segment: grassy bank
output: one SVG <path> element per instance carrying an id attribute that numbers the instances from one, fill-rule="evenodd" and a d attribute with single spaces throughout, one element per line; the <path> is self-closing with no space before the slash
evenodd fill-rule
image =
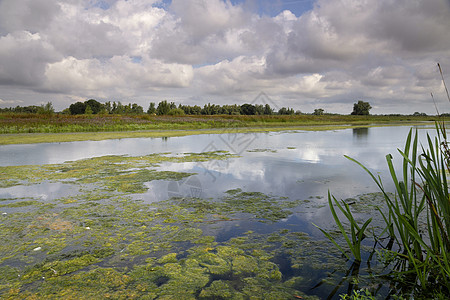
<path id="1" fill-rule="evenodd" d="M 47 142 L 63 142 L 89 140 L 97 140 L 142 137 L 168 137 L 198 134 L 233 132 L 243 132 L 287 130 L 318 130 L 339 129 L 363 126 L 383 125 L 416 124 L 423 122 L 437 120 L 437 117 L 429 116 L 370 116 L 328 115 L 316 116 L 310 115 L 288 116 L 164 116 L 138 115 L 134 116 L 108 115 L 79 115 L 75 116 L 58 114 L 50 115 L 24 114 L 0 114 L 0 144 L 23 144 Z"/>

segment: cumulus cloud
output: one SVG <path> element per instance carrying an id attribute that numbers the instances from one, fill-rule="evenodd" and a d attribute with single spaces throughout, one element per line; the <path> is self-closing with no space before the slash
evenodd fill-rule
<path id="1" fill-rule="evenodd" d="M 35 87 L 42 83 L 45 70 L 48 63 L 56 61 L 60 55 L 54 50 L 53 46 L 43 39 L 39 33 L 31 33 L 27 31 L 16 31 L 0 37 L 0 85 L 19 85 L 27 87 Z"/>
<path id="2" fill-rule="evenodd" d="M 114 56 L 105 63 L 97 59 L 87 59 L 79 60 L 73 57 L 69 57 L 59 62 L 55 63 L 49 65 L 45 74 L 47 79 L 45 86 L 46 90 L 55 91 L 62 93 L 73 93 L 77 92 L 89 95 L 94 95 L 100 91 L 98 97 L 113 97 L 118 94 L 127 97 L 135 96 L 137 91 L 149 91 L 166 87 L 173 88 L 188 86 L 192 78 L 192 66 L 173 64 L 165 64 L 159 61 L 150 59 L 146 59 L 142 62 L 137 63 L 127 56 Z"/>
<path id="3" fill-rule="evenodd" d="M 2 0 L 0 3 L 0 33 L 5 34 L 16 31 L 29 31 L 35 33 L 46 29 L 53 20 L 54 17 L 60 12 L 60 8 L 57 2 L 53 1 L 41 0 Z"/>
<path id="4" fill-rule="evenodd" d="M 450 67 L 450 3 L 446 0 L 391 1 L 387 0 L 316 0 L 311 10 L 295 15 L 288 10 L 273 14 L 261 14 L 257 12 L 270 10 L 273 5 L 257 9 L 259 2 L 220 0 L 173 0 L 168 4 L 159 0 L 69 0 L 0 0 L 0 91 L 3 100 L 0 105 L 5 106 L 10 99 L 40 99 L 53 94 L 56 108 L 64 108 L 68 100 L 89 97 L 124 99 L 140 102 L 149 97 L 156 99 L 168 98 L 187 103 L 201 104 L 205 102 L 224 103 L 250 101 L 263 90 L 282 106 L 291 106 L 306 112 L 321 107 L 329 111 L 348 113 L 357 99 L 369 100 L 377 113 L 406 113 L 404 103 L 408 101 L 407 110 L 433 112 L 425 101 L 431 91 L 437 94 L 443 91 L 436 68 L 437 62 Z"/>

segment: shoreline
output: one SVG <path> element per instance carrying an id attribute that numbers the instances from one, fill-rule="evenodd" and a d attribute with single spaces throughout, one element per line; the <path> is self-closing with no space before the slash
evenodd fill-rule
<path id="1" fill-rule="evenodd" d="M 243 133 L 258 132 L 269 132 L 292 131 L 298 130 L 305 131 L 316 131 L 341 130 L 355 128 L 386 127 L 384 126 L 409 126 L 432 125 L 434 121 L 425 121 L 419 122 L 406 122 L 376 123 L 367 125 L 359 124 L 338 124 L 332 125 L 328 124 L 306 125 L 292 125 L 272 127 L 268 126 L 254 127 L 246 127 L 228 128 L 230 127 L 203 129 L 185 129 L 163 130 L 116 131 L 77 132 L 57 133 L 30 133 L 0 134 L 0 145 L 11 145 L 45 143 L 55 143 L 85 141 L 97 141 L 113 139 L 138 138 L 154 138 L 177 137 L 192 135 L 209 134 Z"/>

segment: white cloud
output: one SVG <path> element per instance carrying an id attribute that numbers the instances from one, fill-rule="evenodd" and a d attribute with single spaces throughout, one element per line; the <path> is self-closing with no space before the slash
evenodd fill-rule
<path id="1" fill-rule="evenodd" d="M 113 97 L 118 94 L 128 97 L 135 96 L 136 91 L 149 90 L 167 87 L 177 88 L 188 86 L 191 79 L 193 71 L 191 66 L 175 64 L 164 64 L 159 61 L 150 59 L 145 59 L 139 63 L 133 62 L 131 58 L 126 56 L 115 56 L 104 62 L 97 59 L 87 59 L 79 60 L 73 57 L 69 57 L 59 62 L 50 64 L 46 72 L 47 83 L 45 87 L 49 90 L 56 90 L 59 92 L 80 93 L 94 96 L 97 91 L 103 91 L 98 97 Z"/>
<path id="2" fill-rule="evenodd" d="M 40 0 L 2 0 L 0 3 L 0 33 L 5 34 L 16 31 L 24 31 L 37 32 L 45 29 L 53 20 L 53 19 L 60 11 L 59 5 L 56 1 Z"/>
<path id="3" fill-rule="evenodd" d="M 19 85 L 27 87 L 35 87 L 42 83 L 44 72 L 47 64 L 54 61 L 58 56 L 51 44 L 42 39 L 41 35 L 38 32 L 33 34 L 27 31 L 17 31 L 0 37 L 0 85 L 10 85 L 12 86 Z"/>
<path id="4" fill-rule="evenodd" d="M 21 103 L 23 103 L 23 101 L 21 100 L 6 100 L 0 99 L 0 104 L 9 105 Z"/>
<path id="5" fill-rule="evenodd" d="M 440 61 L 445 72 L 450 74 L 450 3 L 446 0 L 379 0 L 317 0 L 312 10 L 298 16 L 287 10 L 273 17 L 257 15 L 249 3 L 234 4 L 229 0 L 173 0 L 170 6 L 161 5 L 161 1 L 131 0 L 107 0 L 102 1 L 82 0 L 0 0 L 0 92 L 12 99 L 41 99 L 52 93 L 56 107 L 66 106 L 69 98 L 92 97 L 122 99 L 138 102 L 149 97 L 156 99 L 167 98 L 189 103 L 189 101 L 223 103 L 250 101 L 263 90 L 279 102 L 280 106 L 292 106 L 303 111 L 311 111 L 317 105 L 329 111 L 348 113 L 356 100 L 365 99 L 371 102 L 375 113 L 391 113 L 419 111 L 434 112 L 426 102 L 430 92 L 442 93 L 442 86 L 435 65 Z"/>

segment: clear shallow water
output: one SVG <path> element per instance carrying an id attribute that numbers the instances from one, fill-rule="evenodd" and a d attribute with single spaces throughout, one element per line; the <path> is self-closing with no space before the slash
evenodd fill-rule
<path id="1" fill-rule="evenodd" d="M 188 136 L 163 139 L 131 139 L 26 145 L 0 146 L 0 166 L 27 165 L 59 163 L 106 155 L 126 155 L 135 156 L 169 152 L 174 155 L 182 153 L 224 150 L 241 156 L 223 161 L 218 161 L 179 163 L 162 163 L 159 169 L 168 171 L 198 173 L 180 181 L 153 181 L 146 184 L 149 189 L 146 193 L 133 195 L 133 197 L 148 203 L 164 200 L 174 196 L 182 196 L 208 198 L 221 198 L 225 191 L 238 188 L 250 192 L 257 192 L 285 197 L 291 200 L 309 200 L 311 205 L 302 205 L 292 210 L 294 214 L 276 223 L 262 223 L 243 218 L 202 228 L 205 234 L 215 235 L 217 242 L 224 242 L 233 237 L 241 236 L 250 230 L 260 234 L 267 234 L 283 229 L 306 232 L 319 239 L 324 239 L 323 234 L 311 224 L 314 223 L 322 227 L 329 227 L 332 223 L 326 196 L 329 191 L 338 198 L 345 198 L 378 191 L 371 178 L 358 166 L 344 157 L 344 154 L 354 158 L 382 177 L 388 190 L 392 188 L 389 179 L 384 155 L 390 153 L 394 155 L 394 161 L 398 166 L 401 161 L 396 149 L 403 148 L 410 126 L 394 127 L 362 128 L 332 131 L 306 132 L 284 132 Z M 58 183 L 45 183 L 37 185 L 22 186 L 0 189 L 0 199 L 31 197 L 45 199 L 55 199 L 78 192 L 70 184 Z M 308 288 L 312 288 L 325 274 L 314 274 L 315 279 Z M 311 293 L 325 296 L 329 293 L 319 289 Z M 302 276 L 310 276 L 307 270 L 303 270 Z M 424 138 L 426 130 L 420 130 L 420 135 Z M 434 129 L 430 128 L 429 133 L 433 134 Z"/>

